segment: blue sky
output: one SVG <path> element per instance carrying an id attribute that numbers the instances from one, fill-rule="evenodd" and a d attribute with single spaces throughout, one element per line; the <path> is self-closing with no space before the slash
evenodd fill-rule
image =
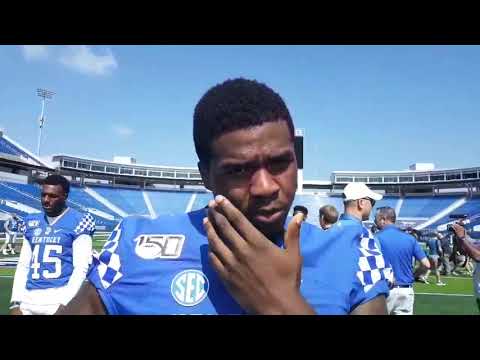
<path id="1" fill-rule="evenodd" d="M 480 132 L 480 46 L 420 46 L 0 46 L 0 126 L 8 136 L 35 152 L 38 133 L 37 119 L 41 109 L 40 99 L 36 95 L 36 88 L 41 87 L 57 92 L 53 101 L 47 104 L 42 154 L 72 154 L 110 160 L 114 155 L 135 157 L 139 163 L 185 166 L 195 166 L 197 160 L 192 139 L 192 116 L 194 107 L 201 96 L 208 88 L 228 78 L 243 76 L 264 82 L 280 93 L 288 105 L 297 128 L 305 128 L 305 178 L 327 180 L 333 170 L 403 170 L 415 162 L 434 162 L 438 168 L 480 166 L 478 139 Z"/>

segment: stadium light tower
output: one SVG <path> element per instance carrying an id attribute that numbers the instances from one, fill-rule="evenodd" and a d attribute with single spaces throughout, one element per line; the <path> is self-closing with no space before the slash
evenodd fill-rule
<path id="1" fill-rule="evenodd" d="M 42 132 L 43 127 L 45 120 L 44 112 L 45 110 L 45 103 L 46 99 L 51 99 L 55 93 L 51 91 L 44 89 L 37 88 L 37 95 L 42 98 L 42 107 L 41 114 L 39 120 L 39 132 L 37 148 L 37 156 L 40 156 L 40 151 Z"/>

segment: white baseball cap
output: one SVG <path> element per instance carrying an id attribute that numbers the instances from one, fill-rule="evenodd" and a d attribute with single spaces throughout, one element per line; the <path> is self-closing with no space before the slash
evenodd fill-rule
<path id="1" fill-rule="evenodd" d="M 345 200 L 355 200 L 363 198 L 370 198 L 376 201 L 380 201 L 383 197 L 382 195 L 371 190 L 365 183 L 357 182 L 353 182 L 346 185 L 343 192 Z"/>

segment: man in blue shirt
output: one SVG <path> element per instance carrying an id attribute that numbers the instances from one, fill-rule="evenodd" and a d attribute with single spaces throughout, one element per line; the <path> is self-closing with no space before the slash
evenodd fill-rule
<path id="1" fill-rule="evenodd" d="M 414 281 L 412 259 L 416 258 L 424 267 L 429 268 L 430 264 L 424 252 L 414 237 L 401 230 L 395 226 L 396 218 L 396 214 L 394 209 L 390 207 L 381 207 L 376 210 L 375 223 L 380 231 L 376 235 L 385 258 L 389 262 L 392 267 L 395 280 L 387 300 L 387 308 L 390 315 L 413 315 L 414 293 L 412 285 Z"/>
<path id="2" fill-rule="evenodd" d="M 25 217 L 21 230 L 24 236 L 22 247 L 15 274 L 11 297 L 10 314 L 15 315 L 49 315 L 55 313 L 59 307 L 66 305 L 74 296 L 84 281 L 92 258 L 92 236 L 95 230 L 95 223 L 93 217 L 88 213 L 80 212 L 67 206 L 66 201 L 70 187 L 69 181 L 61 175 L 53 174 L 43 180 L 41 193 L 42 213 L 31 214 Z"/>
<path id="3" fill-rule="evenodd" d="M 346 185 L 343 192 L 344 204 L 344 212 L 336 223 L 326 233 L 332 242 L 348 241 L 357 245 L 362 255 L 359 259 L 359 265 L 360 271 L 357 272 L 357 277 L 366 289 L 376 286 L 380 283 L 388 285 L 389 280 L 392 275 L 392 271 L 389 265 L 385 260 L 375 238 L 362 222 L 368 220 L 376 201 L 381 200 L 383 196 L 369 189 L 364 183 L 355 182 Z"/>
<path id="4" fill-rule="evenodd" d="M 333 240 L 316 226 L 303 222 L 302 214 L 287 218 L 297 187 L 297 162 L 294 147 L 294 125 L 283 99 L 266 85 L 247 79 L 233 79 L 213 87 L 201 98 L 194 111 L 194 142 L 199 161 L 198 165 L 204 184 L 214 195 L 207 208 L 184 214 L 153 219 L 138 216 L 125 218 L 116 228 L 88 275 L 89 281 L 61 314 L 348 314 L 386 314 L 385 296 L 389 294 L 386 282 L 372 274 L 382 271 L 383 258 L 380 253 L 369 254 L 359 236 Z"/>

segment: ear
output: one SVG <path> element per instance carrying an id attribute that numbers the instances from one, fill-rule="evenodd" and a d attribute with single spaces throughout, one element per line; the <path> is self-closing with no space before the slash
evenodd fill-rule
<path id="1" fill-rule="evenodd" d="M 364 209 L 364 207 L 365 207 L 363 202 L 367 200 L 361 199 L 359 199 L 356 201 L 357 209 L 358 210 L 360 211 Z"/>
<path id="2" fill-rule="evenodd" d="M 201 175 L 205 188 L 206 188 L 211 191 L 212 191 L 211 186 L 209 172 L 209 166 L 204 163 L 200 161 L 197 164 L 197 166 Z"/>

